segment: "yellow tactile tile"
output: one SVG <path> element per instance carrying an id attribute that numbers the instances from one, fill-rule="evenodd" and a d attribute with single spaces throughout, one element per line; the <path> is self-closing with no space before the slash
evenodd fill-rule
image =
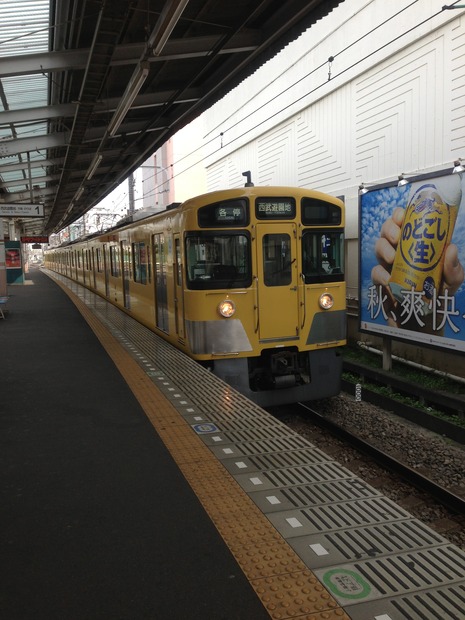
<path id="1" fill-rule="evenodd" d="M 199 499 L 272 619 L 277 620 L 350 620 L 349 617 L 286 542 L 174 407 L 134 359 L 125 350 L 81 300 L 66 287 L 57 281 L 77 306 L 111 357 Z"/>
<path id="2" fill-rule="evenodd" d="M 313 618 L 315 613 L 324 618 L 321 614 L 336 611 L 337 604 L 325 589 L 317 580 L 309 570 L 298 573 L 294 573 L 273 577 L 269 577 L 257 582 L 252 582 L 256 591 L 273 620 L 282 620 L 292 618 Z M 346 618 L 345 612 L 337 609 L 343 613 L 335 617 Z"/>

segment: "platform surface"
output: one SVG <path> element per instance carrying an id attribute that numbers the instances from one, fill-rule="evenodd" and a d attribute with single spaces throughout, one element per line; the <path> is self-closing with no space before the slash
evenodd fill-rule
<path id="1" fill-rule="evenodd" d="M 37 270 L 30 273 L 30 285 L 10 287 L 9 313 L 0 326 L 0 470 L 1 484 L 0 519 L 0 618 L 6 620 L 163 619 L 270 618 L 222 539 L 109 356 L 70 299 L 51 279 Z"/>
<path id="2" fill-rule="evenodd" d="M 34 271 L 29 285 L 11 287 L 8 318 L 0 323 L 0 374 L 1 378 L 0 459 L 2 487 L 0 561 L 5 577 L 0 583 L 0 619 L 44 618 L 48 620 L 146 620 L 223 620 L 386 620 L 465 619 L 465 553 L 270 415 L 111 304 L 60 275 Z"/>

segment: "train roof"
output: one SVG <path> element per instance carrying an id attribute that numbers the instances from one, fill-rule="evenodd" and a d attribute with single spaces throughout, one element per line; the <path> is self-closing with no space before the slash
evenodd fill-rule
<path id="1" fill-rule="evenodd" d="M 294 194 L 299 194 L 303 196 L 310 193 L 317 199 L 328 199 L 341 202 L 340 198 L 315 190 L 303 187 L 272 185 L 261 185 L 256 186 L 250 182 L 244 186 L 235 188 L 215 190 L 190 198 L 183 202 L 175 202 L 171 203 L 161 210 L 155 207 L 148 207 L 127 215 L 121 219 L 114 225 L 109 228 L 87 235 L 81 237 L 72 241 L 67 241 L 54 248 L 67 247 L 76 243 L 84 242 L 103 235 L 110 234 L 114 231 L 130 225 L 179 208 L 183 208 L 187 209 L 208 204 L 212 202 L 217 202 L 231 198 L 236 198 L 254 196 L 264 197 L 262 196 L 284 197 Z"/>

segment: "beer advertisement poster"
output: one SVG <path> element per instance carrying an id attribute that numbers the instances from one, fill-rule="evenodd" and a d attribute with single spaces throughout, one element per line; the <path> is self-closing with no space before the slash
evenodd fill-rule
<path id="1" fill-rule="evenodd" d="M 379 186 L 360 194 L 359 209 L 360 271 L 359 275 L 360 331 L 458 351 L 465 351 L 465 173 L 456 172 L 435 176 L 417 177 L 403 185 Z"/>

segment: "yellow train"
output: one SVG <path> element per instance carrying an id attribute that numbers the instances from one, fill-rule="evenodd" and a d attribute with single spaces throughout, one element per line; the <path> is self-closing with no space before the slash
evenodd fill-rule
<path id="1" fill-rule="evenodd" d="M 289 187 L 255 187 L 249 182 L 245 187 L 208 193 L 169 207 L 164 212 L 118 226 L 100 235 L 48 250 L 45 259 L 45 266 L 81 283 L 113 303 L 193 358 L 210 368 L 218 376 L 263 407 L 328 397 L 339 393 L 342 361 L 339 349 L 346 341 L 346 298 L 344 276 L 344 204 L 338 199 L 316 191 Z"/>

